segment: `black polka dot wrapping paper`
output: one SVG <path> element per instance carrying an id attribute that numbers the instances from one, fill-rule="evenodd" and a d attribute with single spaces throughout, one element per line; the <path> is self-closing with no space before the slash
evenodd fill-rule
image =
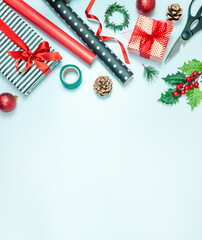
<path id="1" fill-rule="evenodd" d="M 114 53 L 97 35 L 77 14 L 66 2 L 65 0 L 46 0 L 46 1 L 57 13 L 72 29 L 84 42 L 100 59 L 121 81 L 123 83 L 127 82 L 133 75 L 131 71 Z"/>

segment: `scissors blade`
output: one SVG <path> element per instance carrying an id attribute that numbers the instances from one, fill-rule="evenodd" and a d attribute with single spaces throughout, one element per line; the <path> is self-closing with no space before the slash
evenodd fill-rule
<path id="1" fill-rule="evenodd" d="M 175 43 L 168 54 L 164 62 L 166 62 L 173 57 L 180 51 L 181 45 L 185 43 L 185 42 L 181 37 L 181 35 L 176 41 Z"/>

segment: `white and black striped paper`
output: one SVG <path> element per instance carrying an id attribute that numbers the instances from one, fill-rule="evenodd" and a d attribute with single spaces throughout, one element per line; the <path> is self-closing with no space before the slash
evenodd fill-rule
<path id="1" fill-rule="evenodd" d="M 46 76 L 37 68 L 35 64 L 33 64 L 32 68 L 25 72 L 26 73 L 21 73 L 16 69 L 15 64 L 15 60 L 6 53 L 8 51 L 17 51 L 22 49 L 17 46 L 0 31 L 0 72 L 15 86 L 24 94 L 27 95 L 32 91 L 34 87 L 40 83 Z M 33 52 L 43 40 L 40 36 L 19 17 L 10 7 L 0 0 L 0 18 L 20 37 L 27 45 L 31 50 Z M 50 62 L 45 61 L 46 64 L 52 69 L 60 61 L 48 61 Z M 26 64 L 25 62 L 20 62 L 20 69 L 24 69 Z M 51 48 L 51 52 L 54 52 L 54 49 Z"/>

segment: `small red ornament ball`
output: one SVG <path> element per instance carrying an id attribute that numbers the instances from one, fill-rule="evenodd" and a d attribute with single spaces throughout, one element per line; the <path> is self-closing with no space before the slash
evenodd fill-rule
<path id="1" fill-rule="evenodd" d="M 195 88 L 199 87 L 199 83 L 197 82 L 195 82 L 194 85 L 194 87 L 197 87 Z"/>
<path id="2" fill-rule="evenodd" d="M 195 78 L 198 74 L 198 72 L 194 71 L 193 74 L 193 75 Z"/>
<path id="3" fill-rule="evenodd" d="M 16 101 L 17 97 L 18 96 L 13 96 L 12 94 L 8 93 L 2 93 L 0 96 L 0 110 L 4 112 L 11 112 L 16 108 L 17 100 Z"/>
<path id="4" fill-rule="evenodd" d="M 187 93 L 186 92 L 185 90 L 181 90 L 181 94 L 183 95 Z"/>
<path id="5" fill-rule="evenodd" d="M 176 97 L 180 94 L 176 91 L 174 93 L 173 91 L 173 96 Z"/>
<path id="6" fill-rule="evenodd" d="M 154 0 L 137 0 L 136 2 L 136 6 L 139 13 L 144 15 L 148 15 L 148 14 L 152 13 L 156 5 L 156 1 Z"/>
<path id="7" fill-rule="evenodd" d="M 185 88 L 186 92 L 187 91 L 191 88 L 190 87 L 186 85 Z"/>

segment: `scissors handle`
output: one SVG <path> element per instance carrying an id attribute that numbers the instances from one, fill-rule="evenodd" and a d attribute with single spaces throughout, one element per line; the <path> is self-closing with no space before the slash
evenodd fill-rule
<path id="1" fill-rule="evenodd" d="M 182 39 L 184 40 L 188 40 L 195 34 L 199 31 L 202 30 L 202 16 L 201 18 L 202 10 L 202 5 L 195 16 L 193 16 L 191 15 L 191 11 L 192 5 L 195 0 L 192 0 L 192 1 L 189 7 L 188 13 L 188 17 L 186 25 L 181 35 Z M 191 28 L 192 24 L 196 21 L 198 20 L 198 23 L 196 27 L 192 29 Z"/>

